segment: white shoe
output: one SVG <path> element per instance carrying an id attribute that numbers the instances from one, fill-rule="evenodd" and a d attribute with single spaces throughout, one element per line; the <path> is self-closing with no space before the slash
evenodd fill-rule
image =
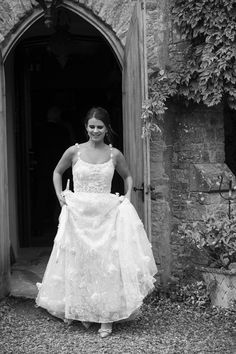
<path id="1" fill-rule="evenodd" d="M 111 335 L 112 331 L 112 324 L 108 327 L 103 327 L 103 325 L 101 325 L 101 327 L 98 331 L 99 335 L 101 338 L 105 338 Z"/>

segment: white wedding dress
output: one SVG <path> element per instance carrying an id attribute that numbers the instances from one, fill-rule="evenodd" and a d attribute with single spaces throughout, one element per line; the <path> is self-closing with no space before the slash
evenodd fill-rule
<path id="1" fill-rule="evenodd" d="M 69 190 L 65 192 L 66 205 L 63 206 L 60 216 L 58 230 L 54 242 L 54 246 L 41 284 L 37 283 L 39 291 L 36 300 L 37 305 L 46 309 L 55 316 L 65 319 L 102 323 L 112 322 L 129 318 L 141 305 L 145 296 L 153 289 L 155 280 L 154 276 L 157 271 L 150 244 L 147 238 L 143 225 L 134 208 L 127 198 L 121 197 L 110 193 L 112 180 L 114 172 L 114 166 L 112 156 L 112 147 L 110 160 L 101 164 L 94 164 L 82 161 L 78 143 L 78 159 L 73 168 L 74 193 Z"/>

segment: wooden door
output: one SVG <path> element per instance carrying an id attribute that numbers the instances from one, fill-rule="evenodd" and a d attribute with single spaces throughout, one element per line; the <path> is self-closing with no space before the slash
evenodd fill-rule
<path id="1" fill-rule="evenodd" d="M 150 169 L 149 146 L 148 138 L 142 138 L 142 121 L 141 117 L 142 111 L 142 105 L 147 96 L 147 67 L 146 54 L 145 31 L 145 10 L 144 1 L 138 0 L 134 8 L 126 40 L 124 59 L 123 82 L 123 97 L 124 141 L 124 153 L 130 168 L 131 173 L 133 178 L 134 186 L 132 194 L 132 201 L 145 225 L 149 238 L 151 238 L 151 218 L 150 195 Z"/>

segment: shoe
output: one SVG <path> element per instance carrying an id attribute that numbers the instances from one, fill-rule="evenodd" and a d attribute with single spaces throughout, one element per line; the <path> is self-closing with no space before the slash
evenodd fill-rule
<path id="1" fill-rule="evenodd" d="M 111 335 L 112 331 L 112 328 L 100 328 L 98 331 L 99 335 L 101 338 L 105 338 Z"/>
<path id="2" fill-rule="evenodd" d="M 89 329 L 90 325 L 91 327 L 91 322 L 81 321 L 82 325 L 86 328 L 84 329 Z"/>

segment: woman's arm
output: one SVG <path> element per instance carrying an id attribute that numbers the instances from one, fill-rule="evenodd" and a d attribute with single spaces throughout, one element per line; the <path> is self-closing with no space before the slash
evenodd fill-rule
<path id="1" fill-rule="evenodd" d="M 125 193 L 125 197 L 127 197 L 130 201 L 131 197 L 131 194 L 133 182 L 128 166 L 125 159 L 123 155 L 120 151 L 116 149 L 115 154 L 115 167 L 120 176 L 122 177 L 124 181 Z"/>
<path id="2" fill-rule="evenodd" d="M 54 170 L 53 175 L 53 182 L 55 191 L 60 204 L 62 207 L 65 203 L 65 198 L 61 195 L 62 191 L 62 176 L 66 169 L 70 168 L 71 167 L 75 149 L 74 145 L 65 151 Z"/>

